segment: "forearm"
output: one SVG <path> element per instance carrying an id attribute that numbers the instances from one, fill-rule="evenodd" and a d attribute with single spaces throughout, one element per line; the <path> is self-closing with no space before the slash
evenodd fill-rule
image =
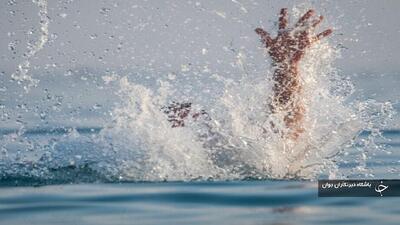
<path id="1" fill-rule="evenodd" d="M 299 76 L 299 72 L 297 64 L 289 63 L 274 63 L 274 72 L 273 76 L 274 84 L 273 89 L 274 93 L 273 98 L 273 105 L 274 109 L 289 109 L 294 106 L 294 98 L 299 94 L 301 90 Z"/>
<path id="2" fill-rule="evenodd" d="M 301 96 L 301 87 L 300 76 L 297 63 L 281 63 L 273 65 L 275 68 L 273 77 L 274 83 L 273 91 L 274 91 L 272 100 L 271 109 L 273 113 L 283 113 L 286 127 L 290 128 L 291 130 L 289 133 L 290 137 L 295 139 L 304 131 L 303 126 L 304 111 L 304 106 L 300 100 L 299 96 Z"/>

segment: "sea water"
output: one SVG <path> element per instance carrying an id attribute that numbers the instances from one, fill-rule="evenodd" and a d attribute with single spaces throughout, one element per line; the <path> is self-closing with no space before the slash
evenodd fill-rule
<path id="1" fill-rule="evenodd" d="M 19 171 L 17 176 L 2 177 L 0 191 L 0 224 L 170 224 L 359 224 L 398 224 L 399 216 L 398 197 L 317 198 L 317 182 L 303 180 L 285 180 L 269 179 L 259 180 L 211 181 L 171 182 L 122 182 L 112 181 L 88 168 L 66 167 L 53 172 L 51 179 L 45 174 L 34 177 L 28 174 L 35 169 L 33 165 L 23 172 L 22 168 L 28 168 L 21 165 L 21 167 L 7 168 Z M 399 153 L 400 131 L 384 131 L 384 136 L 392 140 L 383 143 L 390 148 L 393 154 L 381 153 L 366 162 L 368 168 L 375 172 L 375 176 L 381 178 L 397 178 Z M 357 165 L 357 155 L 347 155 L 348 161 L 338 164 L 339 170 L 352 171 Z M 62 135 L 62 132 L 41 130 L 29 133 L 31 139 Z M 92 129 L 77 129 L 82 133 L 91 133 Z M 71 148 L 85 149 L 85 146 L 71 146 Z M 357 175 L 364 178 L 363 172 Z"/>
<path id="2" fill-rule="evenodd" d="M 312 47 L 300 65 L 301 82 L 304 89 L 302 98 L 306 107 L 305 132 L 297 141 L 283 138 L 271 128 L 271 122 L 284 131 L 283 115 L 269 113 L 268 100 L 272 94 L 272 71 L 267 60 L 261 70 L 252 60 L 256 50 L 244 47 L 226 46 L 221 51 L 232 52 L 234 73 L 212 68 L 215 64 L 208 64 L 195 71 L 187 64 L 181 64 L 182 77 L 176 72 L 166 72 L 167 76 L 159 76 L 157 69 L 138 70 L 133 74 L 121 71 L 100 71 L 93 73 L 82 70 L 68 70 L 62 78 L 43 75 L 35 76 L 32 71 L 43 71 L 31 67 L 31 63 L 49 41 L 49 18 L 47 1 L 34 1 L 39 15 L 39 31 L 37 41 L 31 41 L 23 57 L 12 74 L 8 88 L 18 97 L 13 103 L 11 94 L 6 95 L 8 104 L 2 105 L 2 120 L 10 123 L 15 113 L 17 126 L 2 126 L 0 144 L 0 222 L 6 224 L 194 224 L 327 224 L 350 223 L 374 224 L 378 223 L 397 224 L 399 212 L 395 198 L 318 198 L 316 184 L 317 178 L 398 178 L 400 132 L 396 130 L 385 130 L 396 112 L 390 102 L 351 97 L 358 88 L 332 64 L 340 55 L 340 49 L 325 40 Z M 188 120 L 185 127 L 172 128 L 161 108 L 173 101 L 191 101 L 194 111 L 207 110 L 209 119 Z M 100 92 L 111 92 L 115 100 L 105 111 L 99 102 L 90 107 L 92 113 L 106 111 L 105 119 L 96 126 L 81 126 L 78 119 L 84 116 L 85 101 L 105 94 Z M 220 11 L 208 11 L 199 3 L 194 3 L 195 10 L 211 12 L 224 19 L 227 15 Z M 293 18 L 300 17 L 304 7 L 292 9 Z M 234 1 L 240 12 L 247 14 L 247 9 L 238 2 Z M 54 125 L 51 120 L 66 119 L 68 123 Z M 90 97 L 78 97 L 82 106 L 74 107 L 75 97 L 84 95 Z M 106 15 L 111 9 L 102 7 L 99 14 Z M 201 52 L 205 56 L 209 50 L 205 47 Z M 64 89 L 62 82 L 74 91 Z M 90 35 L 90 39 L 96 40 L 98 35 Z M 249 35 L 242 35 L 242 39 L 249 40 Z M 32 123 L 36 118 L 41 118 L 39 123 Z"/>

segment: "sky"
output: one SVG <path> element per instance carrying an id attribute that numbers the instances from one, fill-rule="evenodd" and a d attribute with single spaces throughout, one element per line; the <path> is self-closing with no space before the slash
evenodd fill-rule
<path id="1" fill-rule="evenodd" d="M 86 66 L 101 68 L 114 68 L 141 66 L 147 66 L 161 68 L 168 62 L 172 68 L 177 69 L 185 62 L 206 60 L 200 57 L 203 49 L 227 46 L 232 40 L 234 48 L 239 48 L 249 43 L 253 44 L 259 39 L 252 31 L 257 26 L 273 28 L 277 13 L 281 7 L 288 7 L 309 5 L 325 16 L 327 21 L 322 27 L 333 26 L 336 32 L 331 41 L 344 46 L 343 59 L 338 63 L 345 71 L 354 72 L 396 73 L 399 69 L 398 60 L 400 52 L 400 27 L 398 11 L 400 7 L 400 2 L 395 0 L 369 1 L 297 1 L 139 1 L 108 1 L 88 0 L 82 1 L 64 0 L 62 1 L 50 1 L 48 7 L 50 41 L 42 51 L 36 55 L 35 64 L 42 66 L 51 63 L 56 63 L 60 71 L 71 67 Z M 11 6 L 8 1 L 1 1 L 0 25 L 2 30 L 0 36 L 1 58 L 0 69 L 8 74 L 14 70 L 27 46 L 27 40 L 36 40 L 38 35 L 38 7 L 30 1 L 17 1 Z M 215 60 L 223 56 L 223 51 L 209 49 L 207 60 Z M 16 53 L 8 47 L 12 41 L 16 42 Z M 249 39 L 247 42 L 240 39 Z"/>
<path id="2" fill-rule="evenodd" d="M 253 32 L 256 27 L 262 27 L 274 34 L 276 27 L 277 14 L 282 7 L 288 7 L 290 12 L 295 6 L 303 12 L 309 8 L 313 8 L 326 17 L 320 29 L 333 27 L 334 33 L 329 40 L 335 48 L 341 48 L 341 58 L 336 60 L 335 65 L 345 76 L 350 76 L 362 95 L 382 101 L 390 101 L 397 103 L 399 98 L 400 72 L 399 58 L 400 54 L 400 1 L 395 0 L 333 1 L 260 1 L 256 0 L 192 1 L 171 0 L 167 1 L 133 1 L 129 0 L 111 1 L 85 0 L 86 1 L 69 0 L 49 1 L 48 7 L 49 29 L 48 43 L 30 59 L 31 66 L 28 74 L 42 82 L 41 91 L 33 90 L 28 96 L 23 94 L 10 79 L 19 64 L 25 60 L 24 56 L 30 43 L 35 43 L 40 35 L 39 11 L 37 5 L 30 1 L 0 1 L 0 76 L 2 96 L 0 101 L 6 105 L 13 101 L 15 95 L 22 96 L 20 101 L 25 102 L 48 91 L 64 90 L 53 96 L 69 95 L 65 84 L 76 86 L 86 83 L 93 77 L 74 76 L 89 71 L 95 71 L 96 79 L 105 74 L 114 71 L 118 73 L 136 73 L 142 76 L 149 74 L 160 77 L 190 73 L 197 75 L 212 73 L 234 77 L 238 70 L 233 66 L 239 53 L 246 56 L 248 66 L 253 72 L 262 71 L 265 67 L 265 55 L 260 49 L 259 37 Z M 103 93 L 95 93 L 86 86 L 82 86 L 81 97 L 86 95 L 89 102 Z M 69 101 L 73 102 L 73 96 Z"/>

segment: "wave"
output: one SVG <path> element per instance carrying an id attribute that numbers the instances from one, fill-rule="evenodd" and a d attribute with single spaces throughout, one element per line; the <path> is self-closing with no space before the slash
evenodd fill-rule
<path id="1" fill-rule="evenodd" d="M 34 136 L 55 138 L 57 143 L 53 151 L 44 153 L 38 160 L 16 159 L 9 156 L 8 160 L 4 159 L 0 161 L 0 186 L 35 186 L 61 184 L 80 183 L 92 183 L 135 182 L 152 181 L 157 182 L 166 180 L 156 180 L 132 179 L 128 177 L 123 177 L 124 171 L 115 168 L 121 168 L 117 158 L 119 154 L 103 154 L 99 155 L 99 149 L 108 147 L 96 145 L 87 135 L 99 135 L 105 127 L 66 127 L 57 129 L 52 128 L 28 129 L 24 132 L 23 136 L 27 138 Z M 267 175 L 251 176 L 230 179 L 233 180 L 262 180 L 275 179 Z M 400 130 L 381 130 L 382 136 L 400 136 Z M 356 168 L 360 163 L 355 161 L 351 164 L 337 163 L 340 168 Z M 0 129 L 1 135 L 10 135 L 18 133 L 18 129 Z M 359 134 L 359 138 L 365 139 L 371 135 L 371 131 L 364 131 Z M 399 144 L 385 141 L 377 144 L 388 146 L 396 146 Z M 199 180 L 202 181 L 208 179 L 200 177 L 198 179 L 192 178 L 191 181 Z M 75 132 L 75 138 L 65 138 Z M 76 133 L 79 133 L 80 138 L 76 138 Z M 103 167 L 99 165 L 108 165 L 108 168 Z M 358 144 L 359 148 L 365 147 Z M 129 160 L 128 155 L 124 160 Z M 58 141 L 58 139 L 64 139 L 64 141 Z M 213 178 L 209 178 L 208 180 L 213 180 Z"/>

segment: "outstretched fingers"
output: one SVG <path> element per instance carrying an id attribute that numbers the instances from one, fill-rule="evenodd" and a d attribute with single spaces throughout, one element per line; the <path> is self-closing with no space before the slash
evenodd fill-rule
<path id="1" fill-rule="evenodd" d="M 323 38 L 329 36 L 331 33 L 332 35 L 333 30 L 332 29 L 328 29 L 320 33 L 313 38 L 313 42 L 318 41 Z"/>
<path id="2" fill-rule="evenodd" d="M 306 21 L 315 14 L 315 11 L 311 9 L 305 13 L 298 21 L 295 26 L 297 26 L 295 27 L 301 26 L 305 24 L 305 20 Z"/>
<path id="3" fill-rule="evenodd" d="M 262 40 L 263 43 L 266 44 L 266 48 L 267 47 L 271 46 L 273 41 L 268 32 L 267 32 L 261 28 L 257 28 L 256 27 L 255 32 L 261 36 Z"/>
<path id="4" fill-rule="evenodd" d="M 288 13 L 287 8 L 282 8 L 280 12 L 279 21 L 279 28 L 280 30 L 285 29 L 286 29 L 286 28 L 288 24 Z"/>
<path id="5" fill-rule="evenodd" d="M 311 26 L 314 28 L 323 21 L 324 17 L 323 16 L 319 16 L 319 18 L 313 21 Z"/>

